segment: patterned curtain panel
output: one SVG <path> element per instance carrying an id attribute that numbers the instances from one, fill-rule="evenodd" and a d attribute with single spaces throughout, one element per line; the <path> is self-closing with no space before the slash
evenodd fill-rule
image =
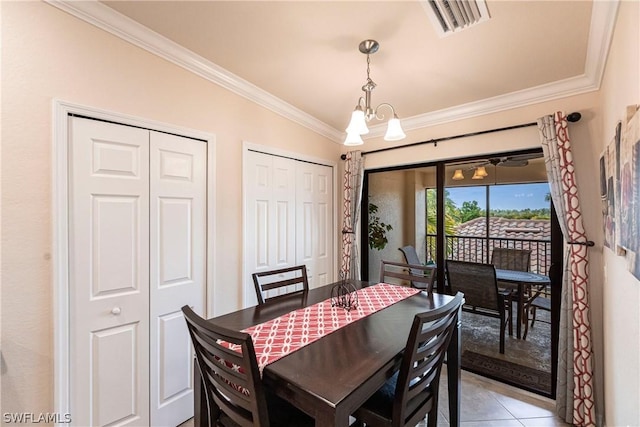
<path id="1" fill-rule="evenodd" d="M 342 235 L 342 255 L 341 278 L 360 280 L 360 274 L 359 261 L 356 232 L 360 215 L 360 208 L 362 196 L 362 190 L 364 163 L 364 159 L 359 151 L 354 151 L 346 154 L 343 188 L 343 195 L 344 205 Z"/>
<path id="2" fill-rule="evenodd" d="M 588 261 L 587 246 L 579 244 L 568 244 L 563 274 L 560 321 L 558 373 L 556 404 L 558 413 L 567 422 L 576 426 L 595 426 L 595 410 L 592 365 L 592 346 L 588 294 Z M 565 241 L 585 243 L 587 240 L 583 226 L 566 117 L 562 112 L 558 112 L 553 116 L 544 116 L 537 121 L 544 154 L 551 194 Z"/>

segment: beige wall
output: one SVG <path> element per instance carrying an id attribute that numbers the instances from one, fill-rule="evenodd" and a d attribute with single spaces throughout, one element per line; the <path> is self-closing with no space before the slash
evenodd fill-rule
<path id="1" fill-rule="evenodd" d="M 51 196 L 52 151 L 51 105 L 54 98 L 215 134 L 217 141 L 216 246 L 215 269 L 215 314 L 235 309 L 240 304 L 242 222 L 241 161 L 243 140 L 336 161 L 341 147 L 254 104 L 41 2 L 1 2 L 2 23 L 2 127 L 2 362 L 2 412 L 44 412 L 53 410 L 53 365 L 51 236 L 53 223 Z M 588 208 L 599 205 L 597 170 L 599 153 L 612 136 L 616 121 L 623 118 L 625 105 L 640 102 L 639 64 L 640 8 L 639 2 L 621 2 L 617 27 L 601 91 L 409 132 L 406 143 L 529 122 L 557 110 L 582 112 L 582 122 L 570 125 L 586 230 L 597 246 L 591 250 L 591 299 L 596 365 L 596 382 L 599 413 L 603 413 L 606 399 L 606 425 L 640 425 L 640 342 L 640 284 L 626 270 L 624 260 L 603 247 L 600 210 Z M 414 163 L 416 158 L 441 159 L 503 151 L 539 146 L 534 127 L 531 134 L 524 130 L 458 140 L 366 157 L 368 168 Z M 364 151 L 389 146 L 381 138 L 365 142 Z"/>
<path id="2" fill-rule="evenodd" d="M 53 350 L 52 211 L 52 99 L 57 99 L 210 133 L 216 135 L 216 196 L 215 281 L 208 286 L 215 288 L 214 309 L 217 314 L 236 309 L 241 303 L 242 245 L 242 142 L 247 141 L 338 162 L 341 146 L 318 135 L 172 64 L 42 2 L 1 2 L 2 23 L 2 256 L 2 412 L 53 412 Z"/>
<path id="3" fill-rule="evenodd" d="M 594 320 L 602 323 L 605 337 L 604 343 L 605 379 L 604 388 L 606 421 L 608 426 L 640 425 L 640 282 L 627 271 L 624 257 L 617 256 L 609 248 L 603 248 L 604 271 L 603 290 L 603 318 Z M 601 90 L 601 112 L 598 118 L 603 129 L 601 138 L 594 143 L 600 152 L 614 138 L 616 122 L 626 119 L 626 106 L 640 103 L 640 3 L 624 1 L 620 3 L 615 31 Z M 597 165 L 594 158 L 593 167 Z"/>
<path id="4" fill-rule="evenodd" d="M 575 165 L 584 222 L 588 237 L 597 243 L 590 251 L 590 300 L 595 364 L 594 369 L 598 418 L 609 426 L 640 426 L 640 282 L 627 271 L 624 258 L 603 247 L 602 219 L 600 208 L 598 174 L 600 153 L 613 137 L 617 121 L 624 119 L 627 105 L 640 103 L 640 2 L 622 1 L 620 5 L 614 37 L 608 59 L 605 74 L 600 91 L 419 130 L 407 132 L 409 139 L 418 141 L 529 122 L 542 115 L 560 110 L 565 112 L 580 111 L 583 116 L 581 121 L 570 126 Z M 417 159 L 424 161 L 459 157 L 485 153 L 537 147 L 539 143 L 535 127 L 470 138 L 442 142 L 436 147 L 430 145 L 366 156 L 367 168 L 371 169 L 416 163 Z M 388 145 L 383 140 L 368 140 L 363 150 L 373 150 Z"/>
<path id="5" fill-rule="evenodd" d="M 379 216 L 384 223 L 393 226 L 392 230 L 385 232 L 388 242 L 385 248 L 381 250 L 371 249 L 363 246 L 362 251 L 369 251 L 369 280 L 374 281 L 379 280 L 380 260 L 402 262 L 402 253 L 397 249 L 407 244 L 404 240 L 406 227 L 405 212 L 410 211 L 407 207 L 405 187 L 405 171 L 394 171 L 388 173 L 371 175 L 369 182 L 370 203 L 374 203 L 379 209 Z"/>

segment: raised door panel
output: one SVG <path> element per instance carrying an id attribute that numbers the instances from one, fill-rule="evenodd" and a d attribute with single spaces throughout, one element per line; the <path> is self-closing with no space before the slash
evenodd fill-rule
<path id="1" fill-rule="evenodd" d="M 71 409 L 74 425 L 147 425 L 149 420 L 148 384 L 149 336 L 149 224 L 148 131 L 82 118 L 70 118 L 69 238 L 70 242 L 70 330 L 71 346 L 70 363 Z"/>
<path id="2" fill-rule="evenodd" d="M 151 306 L 150 345 L 151 350 L 150 369 L 151 425 L 178 425 L 193 416 L 192 350 L 187 328 L 181 310 L 182 306 L 189 305 L 202 316 L 204 304 L 206 214 L 206 144 L 202 141 L 151 131 L 150 162 L 150 277 Z"/>
<path id="3" fill-rule="evenodd" d="M 327 166 L 298 162 L 297 169 L 297 188 L 296 193 L 297 219 L 296 240 L 297 246 L 296 255 L 298 264 L 307 264 L 310 287 L 317 287 L 332 282 L 334 277 L 333 266 L 333 241 L 334 237 L 333 216 L 333 197 L 332 168 Z"/>
<path id="4" fill-rule="evenodd" d="M 295 265 L 295 161 L 249 150 L 245 156 L 244 190 L 245 197 L 244 206 L 245 212 L 244 225 L 244 252 L 245 266 L 244 305 L 249 306 L 258 304 L 251 275 L 256 272 L 271 270 Z"/>

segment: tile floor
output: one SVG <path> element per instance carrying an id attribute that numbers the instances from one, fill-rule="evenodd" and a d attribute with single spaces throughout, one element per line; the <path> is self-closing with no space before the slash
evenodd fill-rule
<path id="1" fill-rule="evenodd" d="M 461 426 L 466 427 L 531 427 L 570 426 L 555 416 L 555 401 L 548 399 L 462 370 Z M 446 383 L 446 377 L 442 377 L 440 388 L 438 426 L 449 426 L 448 419 L 448 406 Z M 193 419 L 184 423 L 179 427 L 193 427 Z M 426 422 L 418 424 L 418 427 L 426 427 Z M 445 365 L 443 371 L 447 369 Z"/>
<path id="2" fill-rule="evenodd" d="M 461 426 L 468 427 L 517 427 L 570 426 L 555 415 L 555 401 L 523 390 L 464 371 L 462 371 L 461 414 Z M 449 426 L 448 417 L 447 382 L 443 375 L 440 386 L 438 426 Z M 419 424 L 419 427 L 425 427 L 427 422 Z M 443 366 L 443 371 L 447 368 Z"/>

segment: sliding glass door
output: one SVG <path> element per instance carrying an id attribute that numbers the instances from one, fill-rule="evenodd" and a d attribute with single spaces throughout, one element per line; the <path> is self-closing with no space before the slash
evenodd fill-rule
<path id="1" fill-rule="evenodd" d="M 460 159 L 436 163 L 366 171 L 362 212 L 363 279 L 378 282 L 380 260 L 405 262 L 400 247 L 410 245 L 415 247 L 421 263 L 433 263 L 437 269 L 437 292 L 446 292 L 445 273 L 445 259 L 455 259 L 490 264 L 493 249 L 497 247 L 531 250 L 531 272 L 547 275 L 554 261 L 561 267 L 562 244 L 553 213 L 542 155 L 540 151 L 529 150 L 495 157 Z M 508 339 L 505 356 L 491 354 L 481 348 L 492 339 L 482 335 L 495 329 L 491 322 L 473 323 L 474 319 L 463 315 L 464 339 L 470 346 L 467 350 L 473 354 L 485 352 L 484 356 L 493 358 L 506 365 L 495 369 L 496 372 L 529 372 L 528 377 L 533 378 L 533 371 L 543 372 L 538 376 L 544 383 L 538 392 L 553 398 L 555 387 L 557 351 L 557 313 L 539 312 L 526 340 L 514 336 Z M 551 293 L 543 296 L 553 300 L 559 293 L 559 280 L 553 277 Z M 470 369 L 471 359 L 463 357 L 463 366 Z M 516 378 L 504 382 L 519 383 Z M 557 299 L 552 305 L 557 312 Z M 535 386 L 524 386 L 534 391 Z M 521 366 L 515 370 L 506 367 Z"/>

